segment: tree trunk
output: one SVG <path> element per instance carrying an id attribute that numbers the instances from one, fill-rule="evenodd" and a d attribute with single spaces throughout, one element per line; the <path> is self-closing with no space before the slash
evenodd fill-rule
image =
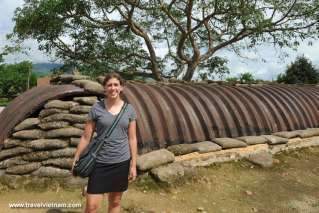
<path id="1" fill-rule="evenodd" d="M 30 81 L 32 70 L 33 69 L 29 69 L 27 81 L 27 91 L 30 87 Z"/>
<path id="2" fill-rule="evenodd" d="M 161 81 L 162 81 L 160 70 L 159 70 L 156 58 L 156 54 L 154 48 L 150 39 L 146 31 L 138 25 L 133 21 L 131 19 L 127 19 L 128 21 L 128 23 L 133 33 L 134 33 L 142 38 L 143 38 L 149 52 L 151 65 L 151 70 L 156 80 Z"/>
<path id="3" fill-rule="evenodd" d="M 195 62 L 193 61 L 192 63 L 188 64 L 186 72 L 184 76 L 183 75 L 183 80 L 186 81 L 191 81 L 191 80 L 196 69 L 199 63 L 200 62 Z"/>
<path id="4" fill-rule="evenodd" d="M 154 49 L 151 43 L 151 42 L 148 37 L 144 37 L 144 39 L 149 51 L 151 64 L 152 70 L 153 75 L 154 75 L 156 80 L 161 81 L 162 81 L 162 79 L 159 68 L 158 69 L 158 65 L 156 59 L 156 54 Z"/>

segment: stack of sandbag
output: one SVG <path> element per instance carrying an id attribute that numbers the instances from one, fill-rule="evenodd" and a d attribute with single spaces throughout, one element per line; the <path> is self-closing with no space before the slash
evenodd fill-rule
<path id="1" fill-rule="evenodd" d="M 23 121 L 16 126 L 11 137 L 4 142 L 4 147 L 0 152 L 0 170 L 9 175 L 29 175 L 41 177 L 65 177 L 70 176 L 70 171 L 72 164 L 75 151 L 78 144 L 83 133 L 87 115 L 93 104 L 98 101 L 96 96 L 90 96 L 88 97 L 75 97 L 70 100 L 52 100 L 47 102 L 39 113 L 38 117 L 28 118 Z"/>

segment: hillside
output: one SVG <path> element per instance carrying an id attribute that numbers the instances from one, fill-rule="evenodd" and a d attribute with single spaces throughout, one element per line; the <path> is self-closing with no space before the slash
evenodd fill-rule
<path id="1" fill-rule="evenodd" d="M 37 63 L 33 64 L 33 73 L 34 71 L 37 75 L 38 76 L 45 76 L 49 74 L 50 70 L 54 69 L 55 68 L 60 67 L 64 64 L 54 63 Z"/>

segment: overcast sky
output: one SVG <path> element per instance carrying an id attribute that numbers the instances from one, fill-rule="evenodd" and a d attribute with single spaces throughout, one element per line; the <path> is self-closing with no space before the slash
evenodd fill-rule
<path id="1" fill-rule="evenodd" d="M 224 56 L 229 60 L 228 67 L 230 68 L 231 76 L 238 76 L 240 73 L 249 71 L 253 74 L 255 78 L 260 78 L 266 80 L 276 79 L 277 75 L 285 70 L 288 64 L 295 60 L 296 56 L 300 55 L 304 55 L 311 60 L 314 65 L 319 69 L 319 41 L 315 41 L 312 46 L 308 46 L 306 42 L 299 47 L 297 51 L 285 50 L 289 55 L 287 58 L 280 58 L 279 55 L 280 50 L 275 50 L 271 45 L 263 45 L 262 47 L 258 47 L 258 53 L 249 53 L 246 55 L 249 59 L 239 57 L 234 54 L 225 51 L 219 52 L 219 56 Z M 6 38 L 6 34 L 12 32 L 14 24 L 12 20 L 13 15 L 16 8 L 23 5 L 23 0 L 0 0 L 1 9 L 0 18 L 0 49 L 7 43 Z M 37 50 L 37 43 L 34 41 L 27 41 L 25 45 L 32 48 L 29 55 L 17 55 L 6 57 L 6 63 L 14 63 L 23 60 L 30 60 L 34 63 L 49 62 L 55 59 L 51 56 L 47 56 L 43 53 Z M 266 62 L 261 61 L 262 57 Z"/>

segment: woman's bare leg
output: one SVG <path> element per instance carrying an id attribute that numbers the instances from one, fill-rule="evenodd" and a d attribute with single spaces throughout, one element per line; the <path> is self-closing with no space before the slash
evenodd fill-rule
<path id="1" fill-rule="evenodd" d="M 108 195 L 108 213 L 120 213 L 120 208 L 121 208 L 120 204 L 123 192 L 110 192 Z"/>
<path id="2" fill-rule="evenodd" d="M 98 209 L 100 206 L 101 201 L 103 197 L 103 194 L 86 194 L 86 204 L 85 213 L 96 213 Z"/>

